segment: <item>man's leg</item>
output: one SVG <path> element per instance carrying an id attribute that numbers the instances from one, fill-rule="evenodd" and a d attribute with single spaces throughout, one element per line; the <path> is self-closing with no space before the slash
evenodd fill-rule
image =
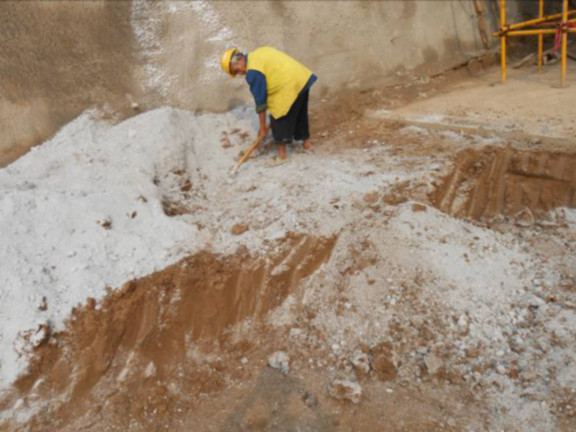
<path id="1" fill-rule="evenodd" d="M 286 144 L 282 143 L 281 143 L 279 144 L 278 145 L 278 152 L 279 156 L 281 159 L 285 159 L 288 158 L 287 150 L 286 149 Z"/>
<path id="2" fill-rule="evenodd" d="M 303 140 L 303 148 L 306 150 L 310 150 L 313 148 L 310 139 L 309 124 L 308 113 L 308 109 L 309 89 L 301 95 L 302 99 L 298 116 L 296 123 L 295 136 L 295 140 Z"/>
<path id="3" fill-rule="evenodd" d="M 288 157 L 286 145 L 292 142 L 292 133 L 291 120 L 288 115 L 275 120 L 271 115 L 270 118 L 270 122 L 272 130 L 274 141 L 278 147 L 278 154 L 280 158 L 285 159 Z"/>
<path id="4" fill-rule="evenodd" d="M 270 119 L 272 131 L 275 143 L 278 145 L 278 153 L 280 158 L 284 159 L 288 158 L 286 146 L 287 144 L 291 144 L 294 138 L 300 105 L 298 99 L 297 99 L 287 114 L 279 119 L 275 119 L 270 115 Z"/>

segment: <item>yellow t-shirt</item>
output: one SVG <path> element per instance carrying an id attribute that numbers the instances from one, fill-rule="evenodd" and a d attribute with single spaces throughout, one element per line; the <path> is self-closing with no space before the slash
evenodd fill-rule
<path id="1" fill-rule="evenodd" d="M 263 47 L 250 52 L 248 56 L 247 71 L 254 70 L 262 73 L 266 77 L 267 95 L 267 105 L 271 115 L 276 119 L 280 118 L 287 114 L 299 94 L 305 86 L 312 75 L 311 71 L 303 65 L 283 52 L 271 47 Z"/>

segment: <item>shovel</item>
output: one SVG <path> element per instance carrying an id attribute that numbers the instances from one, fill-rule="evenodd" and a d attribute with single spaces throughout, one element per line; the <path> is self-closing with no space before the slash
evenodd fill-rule
<path id="1" fill-rule="evenodd" d="M 269 126 L 267 129 L 266 127 L 266 136 L 265 134 L 263 138 L 257 138 L 247 151 L 238 162 L 234 168 L 231 171 L 229 176 L 231 177 L 235 175 L 240 166 L 246 162 L 249 158 L 252 152 L 263 142 L 267 135 L 269 130 Z"/>

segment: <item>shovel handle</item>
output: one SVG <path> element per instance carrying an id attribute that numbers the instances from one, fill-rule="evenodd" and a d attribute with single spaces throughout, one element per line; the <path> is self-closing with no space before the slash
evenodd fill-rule
<path id="1" fill-rule="evenodd" d="M 267 134 L 270 128 L 268 126 L 266 129 L 266 135 L 262 138 L 258 137 L 247 151 L 242 157 L 236 165 L 233 170 L 234 174 L 238 168 L 244 163 L 248 160 L 251 154 L 261 143 L 266 137 Z"/>

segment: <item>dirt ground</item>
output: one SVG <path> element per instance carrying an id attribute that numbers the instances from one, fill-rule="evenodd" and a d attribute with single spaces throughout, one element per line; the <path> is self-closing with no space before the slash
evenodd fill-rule
<path id="1" fill-rule="evenodd" d="M 472 78 L 465 69 L 430 78 L 406 77 L 403 83 L 319 102 L 312 116 L 317 145 L 315 154 L 292 154 L 290 163 L 270 170 L 264 167 L 267 154 L 263 151 L 243 168 L 234 184 L 219 178 L 218 194 L 208 198 L 183 176 L 182 188 L 165 199 L 166 215 L 192 221 L 215 238 L 204 250 L 150 276 L 125 283 L 100 302 L 91 300 L 75 309 L 64 331 L 53 334 L 47 328 L 43 340 L 36 345 L 30 369 L 0 401 L 0 407 L 13 413 L 0 424 L 3 431 L 483 431 L 571 431 L 576 429 L 576 192 L 575 105 L 567 103 L 576 96 L 576 87 L 556 90 L 547 85 L 557 77 L 554 69 L 539 77 L 529 68 L 511 72 L 507 85 L 495 85 L 497 70 L 479 71 Z M 240 245 L 228 254 L 216 250 L 217 239 L 235 239 Z M 222 137 L 222 147 L 246 148 L 226 135 Z M 267 230 L 279 220 L 286 229 L 270 235 Z M 491 126 L 474 134 L 480 123 Z"/>
<path id="2" fill-rule="evenodd" d="M 537 69 L 529 66 L 516 70 L 511 68 L 515 62 L 510 61 L 509 81 L 501 85 L 499 69 L 458 83 L 453 91 L 447 94 L 432 98 L 423 97 L 421 101 L 396 109 L 392 109 L 387 115 L 395 120 L 419 120 L 424 122 L 448 125 L 481 127 L 503 133 L 520 133 L 551 138 L 561 138 L 574 140 L 576 133 L 576 121 L 570 108 L 574 99 L 576 79 L 576 62 L 570 61 L 567 79 L 568 88 L 559 88 L 560 78 L 560 70 L 558 65 L 546 67 L 541 75 Z"/>

